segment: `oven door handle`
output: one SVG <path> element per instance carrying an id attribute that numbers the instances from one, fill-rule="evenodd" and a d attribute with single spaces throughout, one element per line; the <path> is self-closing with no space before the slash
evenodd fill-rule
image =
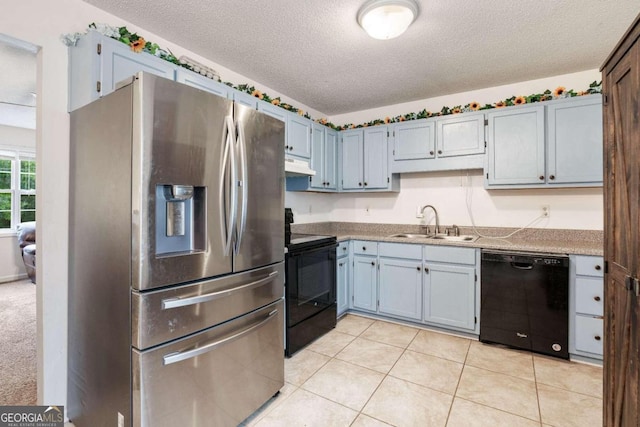
<path id="1" fill-rule="evenodd" d="M 329 249 L 333 249 L 338 247 L 340 243 L 335 243 L 330 245 L 326 245 L 319 247 L 313 248 L 308 250 L 304 249 L 296 250 L 294 248 L 293 252 L 290 248 L 288 251 L 288 256 L 290 257 L 294 256 L 293 257 L 301 255 L 304 255 L 315 252 L 322 251 Z"/>
<path id="2" fill-rule="evenodd" d="M 237 292 L 242 291 L 261 286 L 277 277 L 279 273 L 278 271 L 273 271 L 263 278 L 244 285 L 220 291 L 189 297 L 185 297 L 169 298 L 162 300 L 162 310 L 188 306 L 202 303 L 229 296 Z"/>
<path id="3" fill-rule="evenodd" d="M 278 309 L 275 309 L 267 315 L 264 319 L 254 323 L 250 326 L 234 334 L 224 338 L 201 346 L 190 350 L 170 353 L 164 356 L 163 357 L 163 365 L 167 365 L 190 359 L 211 351 L 221 346 L 232 342 L 262 327 L 272 319 L 274 319 L 276 314 L 278 313 Z"/>

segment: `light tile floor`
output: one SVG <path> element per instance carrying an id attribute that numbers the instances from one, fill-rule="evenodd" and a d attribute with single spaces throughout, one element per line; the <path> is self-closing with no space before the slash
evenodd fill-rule
<path id="1" fill-rule="evenodd" d="M 326 427 L 355 426 L 360 427 L 391 426 L 494 427 L 601 426 L 602 412 L 602 368 L 594 366 L 571 362 L 481 343 L 473 340 L 349 314 L 340 320 L 335 329 L 285 361 L 285 386 L 279 395 L 268 402 L 244 422 L 243 426 L 311 426 Z"/>

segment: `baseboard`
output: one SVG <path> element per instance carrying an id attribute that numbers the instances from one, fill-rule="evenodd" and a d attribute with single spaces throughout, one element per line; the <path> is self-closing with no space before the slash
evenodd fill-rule
<path id="1" fill-rule="evenodd" d="M 24 274 L 14 275 L 0 276 L 0 283 L 10 282 L 25 279 L 29 278 L 28 277 L 27 273 L 22 273 Z"/>

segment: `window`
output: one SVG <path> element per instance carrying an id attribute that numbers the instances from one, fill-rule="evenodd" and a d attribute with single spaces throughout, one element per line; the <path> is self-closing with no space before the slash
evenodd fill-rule
<path id="1" fill-rule="evenodd" d="M 15 229 L 22 222 L 35 221 L 36 173 L 35 157 L 34 153 L 0 148 L 0 230 Z"/>

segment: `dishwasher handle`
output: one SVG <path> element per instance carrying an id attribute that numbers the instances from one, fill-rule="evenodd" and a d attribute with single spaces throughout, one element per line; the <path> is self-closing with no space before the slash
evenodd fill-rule
<path id="1" fill-rule="evenodd" d="M 533 263 L 515 262 L 515 261 L 510 263 L 511 267 L 515 269 L 522 270 L 531 270 L 534 268 L 534 264 Z"/>

